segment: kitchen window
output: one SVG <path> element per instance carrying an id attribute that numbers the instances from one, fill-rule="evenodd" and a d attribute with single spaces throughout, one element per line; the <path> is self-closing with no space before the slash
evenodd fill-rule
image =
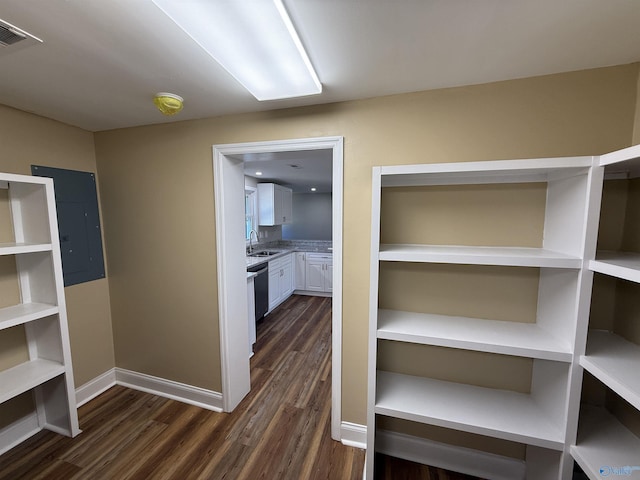
<path id="1" fill-rule="evenodd" d="M 252 187 L 245 187 L 245 238 L 248 242 L 252 229 L 257 231 L 257 190 Z"/>

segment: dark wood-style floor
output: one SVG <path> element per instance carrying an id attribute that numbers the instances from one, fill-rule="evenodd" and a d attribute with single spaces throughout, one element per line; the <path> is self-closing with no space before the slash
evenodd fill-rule
<path id="1" fill-rule="evenodd" d="M 0 480 L 139 479 L 310 479 L 353 480 L 362 478 L 364 451 L 343 445 L 330 439 L 331 299 L 318 297 L 293 296 L 259 325 L 255 354 L 251 361 L 252 391 L 232 414 L 218 413 L 117 385 L 79 409 L 80 427 L 84 432 L 73 440 L 44 430 L 0 457 Z M 466 480 L 472 478 L 381 456 L 377 460 L 377 477 L 385 479 Z"/>

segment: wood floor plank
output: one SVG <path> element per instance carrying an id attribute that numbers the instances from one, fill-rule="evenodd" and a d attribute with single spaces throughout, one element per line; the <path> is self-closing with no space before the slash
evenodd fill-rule
<path id="1" fill-rule="evenodd" d="M 331 298 L 296 296 L 289 299 L 258 324 L 255 353 L 251 360 L 251 391 L 233 413 L 219 413 L 116 385 L 81 407 L 79 411 L 81 434 L 71 439 L 44 430 L 0 457 L 0 480 L 252 480 L 257 479 L 280 480 L 361 480 L 364 463 L 364 451 L 331 440 Z M 377 459 L 382 479 L 407 479 L 470 480 L 440 470 L 391 459 Z"/>

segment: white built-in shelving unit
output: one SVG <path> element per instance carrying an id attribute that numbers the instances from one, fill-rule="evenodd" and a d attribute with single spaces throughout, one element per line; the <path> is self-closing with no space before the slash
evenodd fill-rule
<path id="1" fill-rule="evenodd" d="M 582 373 L 577 360 L 583 353 L 587 327 L 581 319 L 588 314 L 593 273 L 585 268 L 586 260 L 594 258 L 599 202 L 602 186 L 602 169 L 593 168 L 599 159 L 592 157 L 561 158 L 373 167 L 368 403 L 366 479 L 373 479 L 378 417 L 385 416 L 525 444 L 525 460 L 520 467 L 516 463 L 517 478 L 538 480 L 571 478 L 573 463 L 569 448 L 576 440 Z M 539 248 L 503 245 L 468 245 L 463 237 L 454 245 L 408 244 L 380 244 L 381 197 L 385 188 L 517 183 L 546 183 L 546 199 L 543 236 Z M 536 323 L 456 316 L 387 309 L 379 305 L 381 265 L 386 262 L 403 262 L 425 266 L 436 264 L 538 268 L 539 272 Z M 529 394 L 387 371 L 378 368 L 379 341 L 390 341 L 494 354 L 501 358 L 525 357 L 533 362 Z M 473 465 L 463 465 L 465 455 L 460 455 L 460 471 L 474 474 Z M 492 454 L 477 453 L 476 460 L 481 457 L 491 463 Z M 485 471 L 486 478 L 506 478 L 498 470 L 493 477 Z"/>
<path id="2" fill-rule="evenodd" d="M 0 256 L 14 256 L 21 300 L 17 303 L 0 309 L 0 330 L 23 326 L 27 339 L 29 360 L 0 372 L 0 404 L 31 390 L 36 408 L 37 427 L 31 434 L 43 428 L 72 437 L 79 433 L 64 292 L 55 200 L 52 179 L 0 173 L 0 188 L 8 189 L 14 238 L 14 243 L 0 243 Z M 9 437 L 9 444 L 0 446 L 0 453 L 13 445 Z"/>
<path id="3" fill-rule="evenodd" d="M 640 439 L 613 415 L 603 408 L 584 405 L 581 413 L 577 442 L 571 449 L 571 453 L 588 476 L 593 480 L 609 475 L 617 475 L 623 467 L 640 467 Z M 640 409 L 640 346 L 624 338 L 615 332 L 591 329 L 588 334 L 586 352 L 578 358 L 580 365 L 613 393 L 623 399 L 636 410 Z M 588 261 L 588 267 L 591 271 L 621 280 L 640 283 L 640 252 L 631 252 L 597 251 L 595 258 Z M 604 155 L 599 158 L 599 165 L 605 172 L 605 177 L 633 179 L 640 176 L 640 146 L 634 146 L 619 151 Z M 629 475 L 638 475 L 638 472 L 630 472 Z"/>

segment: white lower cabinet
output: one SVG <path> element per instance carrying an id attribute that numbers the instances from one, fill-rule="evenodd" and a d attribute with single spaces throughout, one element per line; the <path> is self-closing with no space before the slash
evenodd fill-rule
<path id="1" fill-rule="evenodd" d="M 305 289 L 309 291 L 326 292 L 332 292 L 332 287 L 333 266 L 332 263 L 332 254 L 318 253 L 308 253 L 306 260 L 306 285 Z"/>
<path id="2" fill-rule="evenodd" d="M 268 262 L 269 274 L 269 311 L 271 311 L 289 297 L 293 291 L 293 264 L 292 260 L 293 254 L 288 254 L 284 256 Z"/>
<path id="3" fill-rule="evenodd" d="M 306 260 L 307 252 L 295 252 L 295 274 L 294 276 L 295 290 L 306 290 Z"/>

